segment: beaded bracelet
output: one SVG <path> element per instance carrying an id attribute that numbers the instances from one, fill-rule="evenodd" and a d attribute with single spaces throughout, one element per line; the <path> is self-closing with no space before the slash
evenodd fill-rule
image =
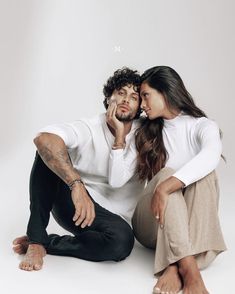
<path id="1" fill-rule="evenodd" d="M 68 184 L 69 189 L 72 190 L 73 186 L 76 182 L 78 183 L 82 183 L 80 184 L 84 185 L 84 182 L 80 179 L 76 179 L 72 181 Z"/>

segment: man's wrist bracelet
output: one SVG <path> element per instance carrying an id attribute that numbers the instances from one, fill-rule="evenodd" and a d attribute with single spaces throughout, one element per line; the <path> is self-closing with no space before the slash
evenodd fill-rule
<path id="1" fill-rule="evenodd" d="M 78 183 L 82 183 L 80 184 L 84 185 L 84 182 L 80 179 L 76 179 L 72 181 L 68 184 L 69 189 L 72 190 L 73 189 L 73 185 L 77 182 Z"/>

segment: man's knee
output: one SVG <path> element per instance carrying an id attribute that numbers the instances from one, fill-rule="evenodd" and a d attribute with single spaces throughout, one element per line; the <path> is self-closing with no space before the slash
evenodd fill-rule
<path id="1" fill-rule="evenodd" d="M 117 230 L 113 235 L 113 245 L 112 250 L 113 256 L 113 260 L 118 261 L 120 261 L 124 259 L 128 256 L 129 256 L 133 248 L 134 244 L 134 234 L 131 228 L 128 224 L 126 224 Z"/>

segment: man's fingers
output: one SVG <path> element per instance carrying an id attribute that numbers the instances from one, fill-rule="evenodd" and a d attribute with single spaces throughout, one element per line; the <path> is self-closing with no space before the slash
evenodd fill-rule
<path id="1" fill-rule="evenodd" d="M 111 116 L 116 118 L 116 112 L 117 106 L 116 102 L 114 103 L 112 103 L 114 107 L 113 107 L 112 111 Z"/>
<path id="2" fill-rule="evenodd" d="M 95 216 L 94 204 L 92 203 L 88 204 L 88 205 L 86 217 L 81 226 L 83 228 L 87 226 L 90 226 L 94 220 Z"/>
<path id="3" fill-rule="evenodd" d="M 114 106 L 115 108 L 116 102 L 115 100 L 110 100 L 109 105 L 107 109 L 107 113 L 112 113 Z"/>
<path id="4" fill-rule="evenodd" d="M 112 111 L 113 107 L 113 103 L 109 104 L 109 105 L 107 109 L 106 115 L 109 117 L 111 116 Z"/>
<path id="5" fill-rule="evenodd" d="M 81 225 L 81 228 L 85 228 L 91 220 L 91 205 L 88 204 L 87 206 L 85 219 L 84 220 Z"/>
<path id="6" fill-rule="evenodd" d="M 95 208 L 93 203 L 92 202 L 91 213 L 91 219 L 89 223 L 88 222 L 88 226 L 92 226 L 91 225 L 93 222 L 95 218 Z"/>
<path id="7" fill-rule="evenodd" d="M 84 219 L 86 215 L 86 214 L 84 207 L 81 211 L 81 213 L 78 219 L 76 220 L 75 225 L 78 226 L 81 224 Z"/>
<path id="8" fill-rule="evenodd" d="M 75 206 L 75 213 L 73 217 L 73 221 L 76 221 L 79 217 L 81 215 L 82 207 L 78 205 L 77 206 L 76 208 Z"/>

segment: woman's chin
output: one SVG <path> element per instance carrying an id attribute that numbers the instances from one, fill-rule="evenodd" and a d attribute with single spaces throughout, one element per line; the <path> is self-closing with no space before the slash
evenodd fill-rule
<path id="1" fill-rule="evenodd" d="M 148 114 L 147 117 L 149 120 L 152 120 L 156 118 L 150 114 Z"/>

